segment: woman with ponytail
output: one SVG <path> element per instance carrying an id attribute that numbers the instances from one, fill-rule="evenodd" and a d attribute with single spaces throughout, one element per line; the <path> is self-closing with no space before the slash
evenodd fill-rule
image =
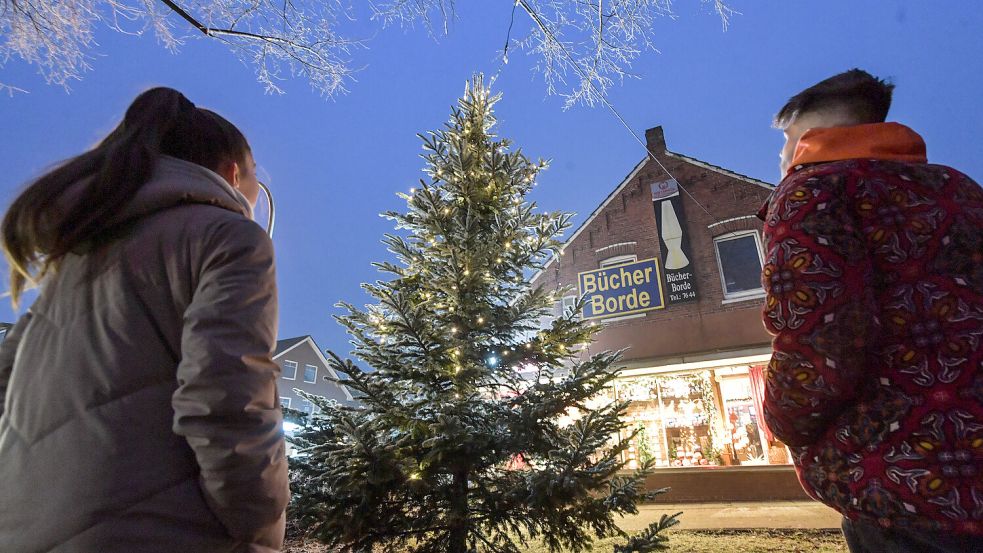
<path id="1" fill-rule="evenodd" d="M 10 265 L 11 296 L 16 304 L 27 286 L 40 287 L 40 295 L 0 346 L 0 552 L 37 552 L 275 552 L 282 546 L 288 483 L 277 385 L 278 367 L 271 359 L 278 320 L 272 243 L 251 217 L 259 192 L 252 153 L 241 131 L 217 114 L 197 107 L 174 89 L 155 88 L 136 97 L 119 126 L 95 148 L 68 161 L 35 181 L 10 206 L 0 228 L 0 244 Z"/>

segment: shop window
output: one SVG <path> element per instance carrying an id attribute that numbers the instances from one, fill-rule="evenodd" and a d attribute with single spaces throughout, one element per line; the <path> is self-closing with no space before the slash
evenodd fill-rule
<path id="1" fill-rule="evenodd" d="M 721 378 L 720 383 L 721 394 L 725 407 L 731 442 L 736 461 L 743 465 L 767 464 L 766 442 L 762 436 L 760 418 L 757 407 L 754 403 L 750 381 L 746 375 Z"/>
<path id="2" fill-rule="evenodd" d="M 294 361 L 285 360 L 283 365 L 283 369 L 281 377 L 285 380 L 295 380 L 296 378 L 298 367 L 298 363 Z"/>
<path id="3" fill-rule="evenodd" d="M 668 467 L 713 466 L 723 464 L 721 458 L 721 421 L 715 405 L 710 373 L 703 371 L 699 373 L 648 377 L 620 380 L 616 383 L 617 399 L 631 401 L 625 419 L 628 434 L 638 431 L 625 454 L 629 469 L 651 459 L 658 466 Z"/>
<path id="4" fill-rule="evenodd" d="M 635 435 L 623 456 L 629 468 L 634 468 L 651 459 L 657 467 L 701 467 L 729 465 L 788 464 L 788 458 L 783 444 L 770 443 L 761 425 L 747 368 L 739 366 L 713 370 L 624 378 L 615 381 L 613 399 L 630 402 L 622 421 L 626 426 L 622 438 Z"/>
<path id="5" fill-rule="evenodd" d="M 762 261 L 760 240 L 756 230 L 731 233 L 714 238 L 714 243 L 719 271 L 725 300 L 749 298 L 763 295 L 760 281 L 761 277 Z"/>

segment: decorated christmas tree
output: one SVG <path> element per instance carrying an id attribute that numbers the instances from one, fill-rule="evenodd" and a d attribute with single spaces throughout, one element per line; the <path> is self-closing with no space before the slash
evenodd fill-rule
<path id="1" fill-rule="evenodd" d="M 569 214 L 539 212 L 526 198 L 546 162 L 533 162 L 495 133 L 493 107 L 498 100 L 478 76 L 469 84 L 445 128 L 422 136 L 427 178 L 405 195 L 407 211 L 387 213 L 399 231 L 383 240 L 397 261 L 376 264 L 389 279 L 363 286 L 375 302 L 362 309 L 342 303 L 348 314 L 337 318 L 347 329 L 364 368 L 331 353 L 333 369 L 345 374 L 361 406 L 343 406 L 308 396 L 321 409 L 296 436 L 297 455 L 292 459 L 291 523 L 305 535 L 350 552 L 519 552 L 528 541 L 540 541 L 552 551 L 584 551 L 596 537 L 623 535 L 626 539 L 616 552 L 651 551 L 664 548 L 664 530 L 677 522 L 667 515 L 637 536 L 627 536 L 616 526 L 617 516 L 636 513 L 636 503 L 654 496 L 642 487 L 650 466 L 628 474 L 621 456 L 632 436 L 620 422 L 626 403 L 593 401 L 612 379 L 617 353 L 587 354 L 585 349 L 597 328 L 567 312 L 542 329 L 541 322 L 564 291 L 530 287 L 526 277 L 560 251 L 558 237 L 569 225 Z"/>

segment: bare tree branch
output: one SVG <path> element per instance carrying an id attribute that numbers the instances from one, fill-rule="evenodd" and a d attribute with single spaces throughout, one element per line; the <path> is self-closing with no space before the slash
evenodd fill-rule
<path id="1" fill-rule="evenodd" d="M 269 92 L 283 92 L 279 82 L 289 76 L 305 77 L 314 89 L 327 96 L 345 91 L 345 85 L 356 70 L 351 67 L 350 53 L 363 43 L 339 35 L 335 30 L 339 21 L 350 19 L 349 0 L 191 0 L 179 3 L 173 0 L 0 0 L 0 68 L 15 57 L 36 66 L 47 82 L 65 87 L 91 69 L 91 50 L 95 47 L 94 36 L 97 26 L 104 25 L 118 32 L 140 35 L 150 30 L 167 49 L 175 50 L 190 30 L 223 41 L 242 60 L 255 68 L 257 78 Z"/>
<path id="2" fill-rule="evenodd" d="M 422 24 L 434 39 L 447 34 L 456 15 L 456 0 L 260 0 L 0 0 L 0 69 L 13 57 L 35 66 L 47 82 L 67 87 L 89 70 L 96 28 L 102 24 L 117 32 L 138 35 L 151 31 L 165 48 L 175 51 L 190 34 L 223 41 L 241 61 L 254 68 L 258 80 L 271 92 L 282 93 L 281 83 L 288 77 L 303 77 L 321 94 L 329 97 L 343 92 L 357 70 L 352 67 L 352 52 L 365 45 L 362 40 L 349 38 L 340 30 L 364 12 L 384 26 Z M 534 57 L 534 70 L 541 74 L 548 94 L 565 97 L 565 107 L 581 104 L 593 106 L 616 84 L 637 76 L 631 72 L 632 63 L 645 51 L 654 49 L 654 22 L 661 17 L 673 17 L 672 0 L 495 0 L 506 6 L 512 1 L 512 16 L 501 60 L 506 64 L 511 45 Z M 725 30 L 735 12 L 725 0 L 699 0 L 717 13 Z M 519 6 L 528 17 L 529 26 L 516 38 L 512 38 L 515 11 Z"/>
<path id="3" fill-rule="evenodd" d="M 345 0 L 234 0 L 190 1 L 191 7 L 188 11 L 173 0 L 159 0 L 204 35 L 221 40 L 243 61 L 254 66 L 258 78 L 268 92 L 283 93 L 279 83 L 287 76 L 305 77 L 314 89 L 327 97 L 346 91 L 345 84 L 356 72 L 351 66 L 350 53 L 363 45 L 361 41 L 348 39 L 339 35 L 336 30 L 340 21 L 351 18 L 351 8 Z"/>
<path id="4" fill-rule="evenodd" d="M 548 94 L 564 96 L 566 108 L 578 104 L 595 105 L 612 85 L 637 76 L 631 73 L 632 63 L 645 51 L 654 49 L 654 22 L 661 17 L 674 17 L 672 0 L 515 0 L 514 4 L 522 8 L 529 18 L 531 25 L 526 36 L 513 41 L 514 45 L 536 58 L 535 70 L 542 75 Z M 453 0 L 392 0 L 374 3 L 375 17 L 388 23 L 421 20 L 432 29 L 431 18 L 453 10 Z M 724 0 L 700 0 L 703 5 L 711 5 L 726 29 L 732 15 L 738 14 Z M 508 47 L 503 52 L 503 61 L 507 61 Z"/>
<path id="5" fill-rule="evenodd" d="M 8 96 L 12 97 L 17 93 L 29 93 L 28 91 L 23 89 L 0 82 L 0 92 L 6 92 Z"/>

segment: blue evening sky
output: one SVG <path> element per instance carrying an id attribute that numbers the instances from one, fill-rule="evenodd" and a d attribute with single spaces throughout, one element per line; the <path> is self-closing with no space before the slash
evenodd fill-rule
<path id="1" fill-rule="evenodd" d="M 30 89 L 30 93 L 0 98 L 0 202 L 7 205 L 20 187 L 53 163 L 90 147 L 116 124 L 132 97 L 150 86 L 165 85 L 183 90 L 195 103 L 218 110 L 244 130 L 262 167 L 271 177 L 279 208 L 276 237 L 281 305 L 281 338 L 311 334 L 321 347 L 348 353 L 347 337 L 331 317 L 339 299 L 362 305 L 367 299 L 359 284 L 378 278 L 370 262 L 388 258 L 379 240 L 392 226 L 377 213 L 405 205 L 394 194 L 414 186 L 422 175 L 418 133 L 440 126 L 472 72 L 494 73 L 500 65 L 496 55 L 503 45 L 513 2 L 506 0 L 458 2 L 459 17 L 448 36 L 434 42 L 422 29 L 381 31 L 371 23 L 360 23 L 351 29 L 356 36 L 373 36 L 368 49 L 355 53 L 355 65 L 365 67 L 349 85 L 350 94 L 327 101 L 312 93 L 303 79 L 287 81 L 285 96 L 266 96 L 251 72 L 217 41 L 189 40 L 177 55 L 161 49 L 152 36 L 135 37 L 100 31 L 92 71 L 69 92 L 45 84 L 33 68 L 12 59 L 0 73 L 0 82 Z M 725 33 L 718 18 L 694 0 L 676 0 L 678 20 L 660 19 L 656 26 L 658 53 L 647 52 L 633 69 L 641 77 L 613 90 L 610 98 L 637 132 L 662 124 L 670 149 L 770 182 L 776 182 L 781 133 L 770 128 L 771 117 L 790 95 L 832 74 L 855 66 L 895 80 L 897 88 L 890 119 L 906 123 L 926 137 L 931 161 L 954 165 L 979 181 L 983 176 L 981 95 L 983 87 L 983 13 L 965 1 L 866 0 L 790 1 L 731 0 L 739 14 Z M 533 58 L 514 52 L 494 86 L 505 95 L 498 109 L 501 135 L 511 137 L 529 156 L 552 158 L 552 168 L 543 174 L 533 198 L 544 208 L 577 212 L 578 225 L 645 155 L 628 133 L 603 107 L 562 110 L 562 98 L 546 97 L 543 82 L 531 72 Z M 16 318 L 5 299 L 0 308 L 0 322 Z M 529 23 L 517 14 L 517 29 Z"/>

